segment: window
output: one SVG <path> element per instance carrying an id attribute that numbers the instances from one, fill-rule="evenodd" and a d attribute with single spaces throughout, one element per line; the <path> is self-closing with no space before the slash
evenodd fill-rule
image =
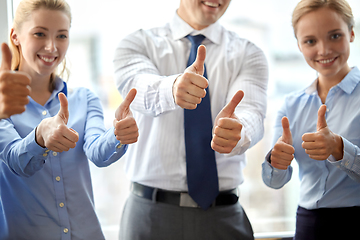
<path id="1" fill-rule="evenodd" d="M 240 187 L 240 201 L 248 215 L 257 236 L 272 235 L 267 233 L 294 231 L 298 194 L 297 164 L 293 164 L 294 172 L 292 180 L 283 188 L 279 190 L 271 189 L 264 185 L 261 178 L 261 165 L 265 156 L 271 147 L 273 122 L 279 106 L 283 100 L 284 94 L 306 87 L 316 78 L 316 73 L 307 65 L 298 49 L 291 25 L 291 14 L 298 0 L 265 0 L 243 1 L 231 1 L 229 8 L 220 21 L 227 28 L 252 41 L 264 50 L 268 60 L 270 72 L 268 95 L 268 108 L 265 123 L 265 136 L 258 144 L 247 152 L 247 166 L 244 171 L 245 181 Z M 140 0 L 127 1 L 123 0 L 102 0 L 100 5 L 98 0 L 67 0 L 71 7 L 73 16 L 69 48 L 67 58 L 71 74 L 69 80 L 69 87 L 85 86 L 91 89 L 102 99 L 105 115 L 105 122 L 109 128 L 112 123 L 115 110 L 121 101 L 121 97 L 115 87 L 113 77 L 113 66 L 112 62 L 115 48 L 120 40 L 128 34 L 140 28 L 149 28 L 162 25 L 171 19 L 179 4 L 179 1 L 159 0 L 154 1 Z M 129 192 L 129 182 L 123 170 L 123 159 L 106 168 L 99 169 L 91 165 L 92 177 L 96 208 L 106 239 L 117 239 L 120 220 L 122 209 Z M 349 61 L 350 66 L 354 66 L 360 62 L 360 50 L 360 39 L 355 37 L 355 42 L 351 44 L 351 55 Z M 355 35 L 360 35 L 360 0 L 348 0 L 353 9 L 356 20 Z M 20 0 L 13 0 L 14 10 Z M 1 32 L 8 26 L 0 24 Z"/>

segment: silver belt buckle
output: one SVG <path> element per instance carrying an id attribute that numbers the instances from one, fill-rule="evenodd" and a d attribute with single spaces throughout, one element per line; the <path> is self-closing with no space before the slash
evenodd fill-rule
<path id="1" fill-rule="evenodd" d="M 180 206 L 182 207 L 186 207 L 199 208 L 199 205 L 192 199 L 188 193 L 180 193 Z"/>

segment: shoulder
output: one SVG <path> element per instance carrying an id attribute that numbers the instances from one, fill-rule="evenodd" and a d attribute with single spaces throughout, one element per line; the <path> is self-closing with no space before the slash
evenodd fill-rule
<path id="1" fill-rule="evenodd" d="M 147 29 L 140 29 L 128 35 L 121 40 L 118 46 L 118 47 L 125 46 L 133 46 L 142 45 L 142 43 L 144 43 L 148 44 L 154 42 L 158 42 L 168 38 L 171 34 L 171 30 L 169 24 L 165 24 L 164 26 Z"/>
<path id="2" fill-rule="evenodd" d="M 260 52 L 258 53 L 263 53 L 262 49 L 259 47 L 253 42 L 248 39 L 241 37 L 236 33 L 232 31 L 226 30 L 224 27 L 223 29 L 223 36 L 225 40 L 226 41 L 230 44 L 228 44 L 228 49 L 229 51 L 233 51 L 237 49 L 243 49 L 241 50 L 246 51 L 250 54 Z"/>
<path id="3" fill-rule="evenodd" d="M 284 105 L 285 105 L 290 108 L 296 107 L 297 106 L 303 102 L 305 101 L 306 103 L 307 99 L 312 95 L 305 92 L 307 88 L 304 89 L 296 91 L 294 91 L 285 95 L 284 100 Z"/>
<path id="4" fill-rule="evenodd" d="M 69 88 L 68 91 L 68 99 L 71 99 L 77 101 L 83 101 L 87 100 L 96 99 L 98 98 L 94 92 L 87 88 L 83 87 L 77 87 L 75 88 Z"/>

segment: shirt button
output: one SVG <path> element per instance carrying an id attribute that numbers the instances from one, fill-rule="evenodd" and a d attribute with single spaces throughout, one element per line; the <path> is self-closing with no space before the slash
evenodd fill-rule
<path id="1" fill-rule="evenodd" d="M 64 203 L 60 203 L 59 205 L 62 209 L 64 207 Z"/>
<path id="2" fill-rule="evenodd" d="M 44 152 L 48 153 L 50 150 L 48 149 Z"/>
<path id="3" fill-rule="evenodd" d="M 328 108 L 327 107 L 326 112 L 329 112 L 331 110 Z"/>
<path id="4" fill-rule="evenodd" d="M 57 156 L 57 152 L 53 152 L 53 154 L 52 152 L 53 156 Z"/>
<path id="5" fill-rule="evenodd" d="M 68 228 L 64 228 L 63 232 L 66 233 L 70 232 L 69 231 Z"/>
<path id="6" fill-rule="evenodd" d="M 122 147 L 124 145 L 120 143 L 117 147 L 118 149 Z"/>
<path id="7" fill-rule="evenodd" d="M 47 112 L 45 109 L 42 113 L 43 117 L 44 116 L 48 113 Z"/>
<path id="8" fill-rule="evenodd" d="M 45 153 L 44 152 L 43 157 L 45 157 L 49 154 Z"/>
<path id="9" fill-rule="evenodd" d="M 55 180 L 59 182 L 61 179 L 58 175 L 55 179 L 57 179 Z"/>

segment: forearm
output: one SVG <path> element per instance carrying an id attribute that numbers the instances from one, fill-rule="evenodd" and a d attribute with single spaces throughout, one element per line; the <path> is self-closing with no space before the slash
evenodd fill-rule
<path id="1" fill-rule="evenodd" d="M 47 157 L 46 149 L 41 147 L 36 143 L 35 138 L 35 129 L 22 139 L 20 138 L 15 138 L 11 139 L 7 137 L 5 140 L 4 137 L 1 141 L 0 146 L 2 150 L 0 156 L 1 158 L 15 174 L 25 177 L 29 177 L 31 176 L 41 169 L 42 169 Z"/>
<path id="2" fill-rule="evenodd" d="M 249 54 L 245 56 L 245 61 L 236 80 L 231 84 L 227 98 L 227 102 L 234 94 L 234 93 L 240 89 L 244 91 L 244 97 L 235 110 L 235 113 L 243 126 L 243 130 L 245 134 L 236 148 L 240 145 L 244 146 L 240 149 L 238 149 L 238 153 L 242 153 L 257 143 L 263 138 L 264 132 L 264 119 L 266 114 L 267 102 L 268 69 L 267 61 L 262 51 L 256 48 L 254 48 L 249 50 Z M 240 144 L 243 140 L 244 144 Z"/>
<path id="3" fill-rule="evenodd" d="M 152 60 L 148 55 L 145 46 L 141 45 L 139 39 L 134 40 L 140 43 L 135 44 L 130 37 L 129 39 L 123 40 L 120 45 L 116 50 L 114 61 L 115 81 L 117 88 L 122 95 L 122 96 L 126 96 L 130 89 L 135 88 L 137 91 L 137 95 L 132 104 L 132 109 L 140 112 L 144 114 L 148 114 L 156 116 L 165 112 L 173 110 L 177 107 L 175 104 L 172 92 L 172 88 L 175 80 L 181 73 L 167 76 L 161 75 L 159 71 Z"/>
<path id="4" fill-rule="evenodd" d="M 85 143 L 83 147 L 85 153 L 88 159 L 93 162 L 96 166 L 101 167 L 106 167 L 120 159 L 125 153 L 127 149 L 128 145 L 121 145 L 119 141 L 116 138 L 114 134 L 114 128 L 111 128 L 105 132 L 101 134 L 95 134 L 88 138 Z"/>

